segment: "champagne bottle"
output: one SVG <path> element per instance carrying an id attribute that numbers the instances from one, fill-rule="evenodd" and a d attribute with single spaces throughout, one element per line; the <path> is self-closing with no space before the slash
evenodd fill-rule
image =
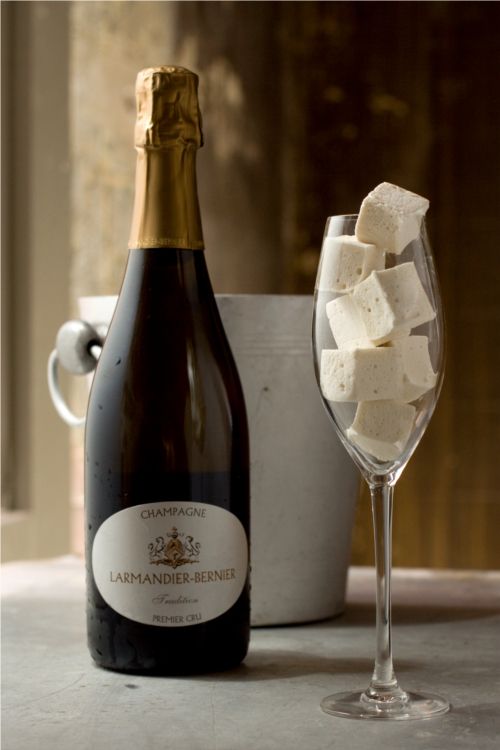
<path id="1" fill-rule="evenodd" d="M 136 88 L 138 111 L 135 135 L 137 154 L 136 191 L 127 265 L 119 298 L 91 388 L 86 427 L 85 482 L 88 638 L 90 653 L 99 666 L 127 672 L 169 674 L 185 674 L 232 668 L 246 656 L 249 635 L 248 539 L 249 529 L 249 477 L 248 432 L 244 398 L 235 365 L 218 312 L 206 265 L 196 182 L 195 160 L 197 148 L 202 145 L 201 119 L 197 97 L 198 77 L 184 68 L 164 66 L 139 72 Z"/>

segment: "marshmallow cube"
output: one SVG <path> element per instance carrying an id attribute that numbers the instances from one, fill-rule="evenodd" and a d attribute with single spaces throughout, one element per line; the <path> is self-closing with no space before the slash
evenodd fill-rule
<path id="1" fill-rule="evenodd" d="M 322 393 L 327 400 L 335 402 L 347 402 L 366 401 L 397 398 L 403 387 L 403 376 L 402 359 L 399 352 L 395 347 L 345 350 L 323 350 L 321 354 L 320 371 L 320 382 Z"/>
<path id="2" fill-rule="evenodd" d="M 322 291 L 329 291 L 344 292 L 348 291 L 365 278 L 374 270 L 382 270 L 385 265 L 385 255 L 374 245 L 361 242 L 354 236 L 344 235 L 336 237 L 325 237 L 322 250 L 322 262 L 318 287 Z"/>
<path id="3" fill-rule="evenodd" d="M 355 287 L 352 296 L 364 325 L 367 337 L 377 344 L 381 344 L 395 337 L 394 334 L 406 328 L 413 328 L 435 318 L 435 313 L 428 299 L 413 262 L 409 262 L 381 271 L 373 271 L 368 278 Z"/>
<path id="4" fill-rule="evenodd" d="M 382 461 L 390 461 L 398 459 L 404 451 L 413 426 L 416 413 L 416 409 L 412 405 L 392 400 L 383 400 L 360 403 L 357 408 L 354 421 L 347 431 L 347 437 L 362 450 Z"/>
<path id="5" fill-rule="evenodd" d="M 403 370 L 403 381 L 401 395 L 393 396 L 405 402 L 414 401 L 437 384 L 437 376 L 433 370 L 429 354 L 427 336 L 412 336 L 392 341 L 389 347 L 400 353 Z"/>
<path id="6" fill-rule="evenodd" d="M 421 196 L 389 183 L 384 182 L 371 191 L 362 202 L 355 228 L 355 234 L 362 242 L 373 243 L 381 249 L 391 253 L 400 254 L 408 244 L 419 236 L 422 220 L 429 206 L 429 201 Z"/>
<path id="7" fill-rule="evenodd" d="M 347 294 L 339 297 L 326 304 L 326 311 L 332 333 L 338 349 L 371 348 L 379 344 L 389 341 L 389 336 L 375 343 L 368 338 L 366 329 L 358 308 L 351 294 Z M 393 332 L 390 339 L 409 336 L 411 328 L 407 327 Z"/>
<path id="8" fill-rule="evenodd" d="M 357 347 L 368 348 L 373 345 L 367 337 L 366 330 L 357 306 L 350 294 L 337 297 L 326 305 L 326 312 L 334 339 L 339 349 L 352 349 Z"/>

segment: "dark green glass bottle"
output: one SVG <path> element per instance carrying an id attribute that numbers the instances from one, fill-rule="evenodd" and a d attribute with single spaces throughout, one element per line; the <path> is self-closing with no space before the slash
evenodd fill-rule
<path id="1" fill-rule="evenodd" d="M 246 656 L 249 636 L 248 539 L 249 531 L 249 458 L 247 418 L 240 381 L 217 308 L 206 265 L 196 185 L 195 157 L 202 142 L 196 75 L 177 66 L 142 70 L 137 79 L 138 120 L 136 128 L 137 168 L 136 193 L 128 262 L 118 302 L 94 378 L 87 415 L 85 487 L 88 639 L 91 655 L 100 666 L 130 672 L 168 674 L 196 673 L 233 667 Z"/>

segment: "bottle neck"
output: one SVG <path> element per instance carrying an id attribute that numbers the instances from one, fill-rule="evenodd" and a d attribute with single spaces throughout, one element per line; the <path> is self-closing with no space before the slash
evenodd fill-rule
<path id="1" fill-rule="evenodd" d="M 196 149 L 191 146 L 177 146 L 163 149 L 137 148 L 136 187 L 135 200 L 129 246 L 132 249 L 156 248 L 160 247 L 197 250 L 203 250 L 204 246 L 196 183 Z"/>

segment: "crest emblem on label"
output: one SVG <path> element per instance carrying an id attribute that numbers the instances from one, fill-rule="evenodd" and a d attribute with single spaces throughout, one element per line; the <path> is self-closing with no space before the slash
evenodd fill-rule
<path id="1" fill-rule="evenodd" d="M 195 541 L 192 535 L 185 535 L 174 526 L 165 536 L 159 536 L 152 542 L 148 545 L 150 565 L 166 565 L 173 568 L 188 564 L 198 563 L 201 544 Z"/>

